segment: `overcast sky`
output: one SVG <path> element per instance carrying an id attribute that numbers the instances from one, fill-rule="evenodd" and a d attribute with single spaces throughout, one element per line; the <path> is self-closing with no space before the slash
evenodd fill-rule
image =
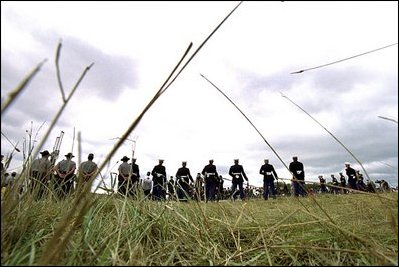
<path id="1" fill-rule="evenodd" d="M 176 81 L 156 102 L 130 136 L 136 143 L 135 155 L 143 176 L 157 164 L 159 158 L 164 159 L 168 176 L 174 176 L 184 159 L 194 176 L 213 158 L 219 173 L 228 179 L 228 169 L 238 157 L 253 185 L 259 186 L 263 183 L 259 171 L 264 159 L 268 158 L 280 177 L 289 178 L 289 172 L 245 118 L 214 88 L 199 75 L 204 75 L 220 88 L 239 106 L 288 165 L 295 154 L 304 165 L 306 181 L 318 181 L 317 176 L 324 175 L 329 183 L 331 174 L 339 175 L 348 160 L 355 169 L 361 170 L 360 166 L 347 151 L 313 120 L 281 95 L 281 92 L 312 115 L 350 149 L 362 163 L 372 179 L 386 179 L 393 187 L 398 185 L 398 123 L 378 118 L 378 115 L 398 120 L 398 45 L 332 65 L 296 74 L 292 72 L 325 64 L 398 42 L 398 1 L 339 2 L 258 2 L 243 3 L 201 50 Z M 5 100 L 8 94 L 42 60 L 47 59 L 41 70 L 15 102 L 1 117 L 1 131 L 21 149 L 31 125 L 39 141 L 62 103 L 54 61 L 58 42 L 62 39 L 60 65 L 62 79 L 67 95 L 87 65 L 94 63 L 74 95 L 42 150 L 52 151 L 56 137 L 64 130 L 60 161 L 72 148 L 74 128 L 82 134 L 82 160 L 94 152 L 96 162 L 100 163 L 116 142 L 112 139 L 122 135 L 163 83 L 189 44 L 193 41 L 193 52 L 238 2 L 115 2 L 13 2 L 1 1 L 1 102 Z M 116 172 L 121 158 L 125 155 L 131 158 L 133 142 L 126 141 L 116 153 L 103 175 L 108 176 L 109 170 Z M 19 171 L 22 164 L 22 153 L 16 153 L 9 169 Z M 1 135 L 1 153 L 5 155 L 11 152 L 13 146 Z M 78 150 L 76 140 L 72 152 L 77 156 Z"/>

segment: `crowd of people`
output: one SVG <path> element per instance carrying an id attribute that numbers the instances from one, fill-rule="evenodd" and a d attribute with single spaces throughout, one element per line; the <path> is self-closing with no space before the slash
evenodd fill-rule
<path id="1" fill-rule="evenodd" d="M 280 189 L 279 178 L 273 166 L 269 163 L 269 159 L 264 159 L 264 163 L 260 168 L 259 173 L 263 178 L 263 187 L 249 186 L 249 180 L 242 165 L 239 164 L 239 159 L 234 159 L 234 163 L 230 168 L 228 173 L 231 178 L 223 178 L 218 172 L 213 159 L 193 178 L 185 160 L 174 176 L 167 177 L 163 159 L 159 159 L 158 164 L 142 178 L 140 174 L 140 169 L 134 157 L 129 164 L 130 157 L 124 156 L 118 168 L 117 179 L 117 193 L 134 198 L 141 194 L 150 200 L 174 200 L 185 201 L 190 200 L 217 201 L 225 199 L 242 200 L 252 197 L 262 197 L 265 201 L 279 194 L 299 196 L 305 196 L 310 192 L 344 194 L 356 190 L 361 191 L 376 192 L 375 184 L 371 181 L 364 182 L 363 175 L 351 167 L 349 162 L 345 162 L 345 172 L 347 180 L 342 172 L 339 173 L 339 180 L 331 173 L 331 182 L 327 183 L 323 176 L 319 175 L 319 188 L 305 186 L 305 172 L 303 163 L 299 161 L 297 156 L 293 156 L 292 161 L 289 165 L 289 170 L 292 174 L 289 185 L 283 181 L 283 187 Z M 45 150 L 40 152 L 41 157 L 32 161 L 29 173 L 28 189 L 38 199 L 45 197 L 50 190 L 54 190 L 55 195 L 60 198 L 64 198 L 72 193 L 76 188 L 81 186 L 97 176 L 98 168 L 97 164 L 93 162 L 94 154 L 90 153 L 86 161 L 82 162 L 78 169 L 76 163 L 73 159 L 74 155 L 70 153 L 66 154 L 64 159 L 55 164 L 50 160 L 51 154 Z M 6 173 L 2 162 L 2 186 L 8 186 L 13 179 Z M 379 188 L 388 190 L 390 185 L 384 180 L 375 182 L 380 184 Z M 231 180 L 231 187 L 223 188 L 224 180 Z M 13 172 L 14 180 L 17 173 Z"/>

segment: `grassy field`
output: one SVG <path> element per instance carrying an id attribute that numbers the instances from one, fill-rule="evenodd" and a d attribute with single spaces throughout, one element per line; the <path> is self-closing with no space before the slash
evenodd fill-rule
<path id="1" fill-rule="evenodd" d="M 266 201 L 254 199 L 243 202 L 222 201 L 217 203 L 177 202 L 155 202 L 143 199 L 135 200 L 114 196 L 88 194 L 90 184 L 78 193 L 61 201 L 50 198 L 35 201 L 29 193 L 18 198 L 15 190 L 6 191 L 1 198 L 1 265 L 155 265 L 307 265 L 311 266 L 330 265 L 398 265 L 398 192 L 379 194 L 320 195 L 303 198 L 283 197 Z M 234 9 L 202 43 L 181 68 L 182 63 L 192 46 L 191 42 L 178 63 L 154 96 L 117 142 L 99 166 L 100 173 L 146 113 L 231 13 Z M 33 150 L 33 144 L 29 145 L 28 158 L 23 165 L 23 172 L 15 186 L 16 189 L 26 180 L 30 169 L 31 160 L 35 159 L 82 80 L 94 63 L 87 66 L 66 97 L 63 89 L 61 77 L 57 75 L 63 102 L 45 133 Z M 13 90 L 2 104 L 2 115 L 9 108 L 43 65 L 44 60 Z M 61 47 L 59 42 L 56 54 L 56 71 L 60 72 L 58 64 Z M 81 142 L 78 131 L 78 148 Z"/>
<path id="2" fill-rule="evenodd" d="M 1 265 L 164 265 L 353 265 L 398 265 L 398 234 L 397 229 L 398 207 L 398 193 L 387 193 L 378 195 L 357 194 L 343 195 L 320 195 L 303 198 L 283 197 L 266 201 L 259 199 L 253 199 L 246 201 L 222 201 L 218 203 L 190 202 L 157 202 L 146 200 L 133 200 L 114 196 L 92 195 L 84 202 L 90 203 L 80 215 L 73 212 L 81 205 L 72 197 L 59 202 L 49 199 L 34 201 L 30 197 L 21 198 L 13 208 L 3 209 L 4 203 L 2 198 L 1 247 Z"/>

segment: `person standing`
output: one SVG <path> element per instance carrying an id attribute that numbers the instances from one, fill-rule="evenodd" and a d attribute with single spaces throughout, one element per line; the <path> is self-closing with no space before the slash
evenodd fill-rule
<path id="1" fill-rule="evenodd" d="M 96 172 L 97 172 L 98 168 L 97 164 L 94 161 L 93 163 L 94 155 L 95 154 L 91 153 L 88 156 L 88 160 L 81 163 L 79 169 L 79 179 L 81 183 L 82 186 L 89 181 Z"/>
<path id="2" fill-rule="evenodd" d="M 229 175 L 232 176 L 232 199 L 235 200 L 238 194 L 237 187 L 238 185 L 241 200 L 244 200 L 245 196 L 243 185 L 244 179 L 248 182 L 248 179 L 242 165 L 239 165 L 239 159 L 234 159 L 234 165 L 231 166 L 229 170 Z"/>
<path id="3" fill-rule="evenodd" d="M 322 193 L 326 193 L 328 192 L 326 184 L 326 180 L 324 179 L 323 175 L 319 175 L 318 177 L 320 184 L 320 192 Z"/>
<path id="4" fill-rule="evenodd" d="M 142 188 L 144 192 L 144 196 L 147 198 L 150 198 L 150 196 L 152 185 L 152 180 L 150 176 L 151 174 L 151 172 L 147 172 L 146 177 L 146 178 L 142 180 Z"/>
<path id="5" fill-rule="evenodd" d="M 209 159 L 209 164 L 204 167 L 202 172 L 202 176 L 203 174 L 205 178 L 205 188 L 206 202 L 215 200 L 216 191 L 216 187 L 218 180 L 218 176 L 219 176 L 217 172 L 216 167 L 213 163 L 214 161 L 212 158 L 210 161 Z"/>
<path id="6" fill-rule="evenodd" d="M 166 197 L 164 193 L 166 190 L 165 185 L 166 187 L 166 170 L 165 166 L 162 165 L 164 161 L 163 159 L 159 159 L 159 164 L 155 166 L 154 167 L 151 173 L 153 177 L 153 195 L 155 200 L 159 200 L 164 199 Z"/>
<path id="7" fill-rule="evenodd" d="M 179 200 L 185 200 L 187 201 L 190 197 L 190 187 L 189 183 L 191 182 L 194 183 L 194 181 L 190 173 L 190 169 L 186 167 L 187 163 L 188 162 L 184 161 L 182 163 L 182 167 L 178 169 L 177 174 L 176 172 L 177 191 L 177 195 Z"/>
<path id="8" fill-rule="evenodd" d="M 350 164 L 349 162 L 345 162 L 345 171 L 348 178 L 348 184 L 349 188 L 356 190 L 357 190 L 357 181 L 356 172 L 352 167 L 351 169 Z"/>
<path id="9" fill-rule="evenodd" d="M 131 167 L 129 163 L 128 165 L 128 161 L 131 159 L 126 156 L 124 156 L 121 160 L 122 162 L 119 167 L 118 170 L 118 193 L 124 196 L 127 192 L 127 184 L 129 180 L 129 177 L 131 173 Z"/>
<path id="10" fill-rule="evenodd" d="M 293 175 L 293 182 L 292 182 L 294 189 L 294 195 L 297 196 L 302 195 L 300 196 L 305 196 L 305 190 L 304 186 L 305 184 L 304 179 L 305 181 L 305 175 L 303 163 L 299 162 L 297 156 L 293 156 L 292 160 L 294 161 L 289 164 L 289 169 L 290 171 Z"/>
<path id="11" fill-rule="evenodd" d="M 30 174 L 31 180 L 29 186 L 32 193 L 34 193 L 38 199 L 40 199 L 44 196 L 46 191 L 46 187 L 50 178 L 52 166 L 50 161 L 49 159 L 50 153 L 46 150 L 43 151 L 39 153 L 43 156 L 40 158 L 36 159 L 32 162 L 31 169 L 31 176 Z"/>
<path id="12" fill-rule="evenodd" d="M 131 173 L 130 180 L 128 183 L 129 190 L 128 191 L 130 195 L 130 196 L 135 197 L 138 186 L 140 180 L 140 176 L 139 167 L 136 163 L 137 159 L 136 158 L 132 158 L 131 169 Z"/>
<path id="13" fill-rule="evenodd" d="M 71 153 L 69 153 L 64 156 L 67 158 L 59 162 L 58 163 L 55 167 L 57 184 L 59 196 L 62 198 L 64 198 L 68 195 L 72 193 L 74 188 L 75 173 L 76 167 L 76 163 L 71 159 L 75 156 Z"/>
<path id="14" fill-rule="evenodd" d="M 268 199 L 270 195 L 275 199 L 276 197 L 275 187 L 274 184 L 274 180 L 278 178 L 277 174 L 273 166 L 274 165 L 269 164 L 269 159 L 264 159 L 264 165 L 261 166 L 259 173 L 264 176 L 263 181 L 263 194 L 264 200 Z"/>

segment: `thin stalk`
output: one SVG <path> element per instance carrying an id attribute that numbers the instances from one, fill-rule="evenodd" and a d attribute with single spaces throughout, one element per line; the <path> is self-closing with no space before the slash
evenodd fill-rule
<path id="1" fill-rule="evenodd" d="M 63 87 L 63 85 L 61 79 L 60 69 L 59 64 L 59 60 L 61 51 L 62 43 L 60 39 L 58 46 L 57 47 L 55 62 L 56 67 L 57 79 L 61 93 L 63 102 L 65 103 L 66 102 L 65 93 Z"/>
<path id="2" fill-rule="evenodd" d="M 78 143 L 78 154 L 77 156 L 78 166 L 80 166 L 82 157 L 80 156 L 82 156 L 81 153 L 81 133 L 82 132 L 78 131 L 77 139 Z"/>
<path id="3" fill-rule="evenodd" d="M 11 142 L 9 138 L 2 132 L 1 131 L 1 136 L 2 134 L 11 145 L 12 145 L 13 149 L 17 151 L 17 152 L 21 152 L 20 151 L 17 147 L 17 144 L 15 145 Z"/>
<path id="4" fill-rule="evenodd" d="M 64 250 L 67 244 L 67 241 L 71 238 L 73 231 L 73 227 L 68 227 L 74 214 L 78 214 L 78 218 L 84 216 L 85 212 L 93 203 L 86 197 L 91 188 L 93 181 L 120 146 L 138 124 L 144 115 L 156 100 L 159 96 L 159 94 L 163 87 L 167 82 L 176 70 L 192 46 L 191 42 L 188 48 L 182 58 L 157 93 L 139 116 L 132 124 L 104 160 L 98 169 L 97 174 L 93 175 L 88 182 L 84 184 L 83 188 L 78 190 L 78 194 L 75 198 L 74 208 L 69 210 L 56 228 L 53 236 L 47 243 L 42 257 L 39 262 L 40 264 L 47 265 L 55 262 Z M 64 235 L 63 242 L 58 242 Z M 69 99 L 67 99 L 67 103 Z"/>
<path id="5" fill-rule="evenodd" d="M 368 180 L 372 181 L 371 180 L 368 174 L 363 165 L 353 153 L 337 138 L 319 122 L 312 116 L 306 111 L 290 99 L 288 97 L 281 93 L 283 97 L 284 97 L 289 100 L 289 101 L 300 109 L 310 117 L 317 123 L 333 137 L 349 154 L 359 163 L 364 172 L 368 179 Z M 396 228 L 394 229 L 397 229 L 397 224 L 393 215 L 391 211 L 389 219 L 392 225 L 395 225 Z M 383 202 L 383 201 L 379 193 L 376 194 L 376 195 L 381 202 L 382 204 Z"/>
<path id="6" fill-rule="evenodd" d="M 270 148 L 280 161 L 290 173 L 292 173 L 291 172 L 288 167 L 279 155 L 271 145 L 256 127 L 252 122 L 245 114 L 229 97 L 219 88 L 202 74 L 200 74 L 201 76 L 202 77 L 207 81 L 216 89 L 225 97 L 229 100 L 229 101 L 246 119 L 252 126 L 257 132 L 261 137 L 267 145 Z"/>
<path id="7" fill-rule="evenodd" d="M 184 65 L 182 68 L 175 77 L 169 84 L 169 85 L 164 88 L 161 92 L 161 94 L 169 88 L 169 87 L 175 80 L 185 68 L 194 57 L 201 49 L 213 35 L 221 26 L 230 16 L 242 3 L 242 0 L 219 24 L 210 34 L 201 44 L 193 54 Z"/>
<path id="8" fill-rule="evenodd" d="M 170 74 L 169 76 L 162 85 L 158 91 L 144 109 L 139 115 L 133 122 L 126 131 L 120 138 L 113 148 L 108 154 L 99 167 L 99 173 L 104 168 L 107 163 L 112 157 L 118 149 L 128 137 L 131 133 L 136 127 L 139 123 L 145 114 L 155 102 L 158 98 L 159 97 L 162 90 L 169 80 L 173 75 L 181 63 L 188 53 L 192 46 L 192 43 L 190 43 L 183 56 Z"/>
<path id="9" fill-rule="evenodd" d="M 360 161 L 344 144 L 327 129 L 318 121 L 310 114 L 305 110 L 289 98 L 283 94 L 281 92 L 282 97 L 286 98 L 288 100 L 293 104 L 296 106 L 311 118 L 318 124 L 328 133 L 347 151 L 360 165 L 368 179 L 370 180 L 370 178 L 362 163 Z"/>
<path id="10" fill-rule="evenodd" d="M 73 138 L 72 142 L 71 153 L 73 153 L 75 138 L 75 128 L 74 126 L 73 133 Z"/>
<path id="11" fill-rule="evenodd" d="M 398 121 L 391 118 L 384 117 L 382 116 L 378 116 L 379 118 L 391 121 L 396 123 L 397 125 L 398 123 Z"/>
<path id="12" fill-rule="evenodd" d="M 48 137 L 55 125 L 58 121 L 59 118 L 63 112 L 66 106 L 78 87 L 80 83 L 86 74 L 94 64 L 95 63 L 93 63 L 88 66 L 85 69 L 81 75 L 79 79 L 73 88 L 71 92 L 68 97 L 52 120 L 51 124 L 50 124 L 49 128 L 39 144 L 34 154 L 33 155 L 33 159 L 34 157 L 35 159 L 43 145 L 46 141 Z"/>
<path id="13" fill-rule="evenodd" d="M 342 62 L 348 60 L 361 56 L 371 53 L 387 48 L 398 44 L 399 43 L 395 43 L 393 44 L 392 44 L 382 47 L 369 51 L 353 56 L 336 61 L 329 63 L 306 69 L 300 70 L 301 71 L 296 71 L 289 74 L 296 74 L 303 73 L 303 72 L 315 69 L 324 67 Z"/>
<path id="14" fill-rule="evenodd" d="M 89 69 L 93 66 L 94 63 L 93 63 L 87 67 L 86 68 L 73 88 L 70 94 L 57 113 L 53 119 L 48 130 L 47 131 L 39 144 L 36 148 L 36 149 L 32 156 L 28 155 L 28 159 L 26 163 L 25 163 L 21 172 L 20 177 L 26 177 L 29 175 L 24 175 L 28 169 L 28 173 L 30 169 L 31 160 L 30 162 L 29 158 L 35 159 L 37 156 L 43 145 L 46 141 L 53 128 L 57 122 L 63 111 L 76 90 Z M 17 201 L 10 201 L 10 203 L 7 203 L 7 208 L 4 208 L 4 213 L 6 213 L 14 208 L 17 203 Z M 23 179 L 19 179 L 16 183 L 16 187 L 20 186 L 23 181 Z M 31 133 L 29 136 L 31 140 Z M 2 214 L 3 212 L 3 207 L 2 209 Z M 29 151 L 31 151 L 30 148 Z"/>

